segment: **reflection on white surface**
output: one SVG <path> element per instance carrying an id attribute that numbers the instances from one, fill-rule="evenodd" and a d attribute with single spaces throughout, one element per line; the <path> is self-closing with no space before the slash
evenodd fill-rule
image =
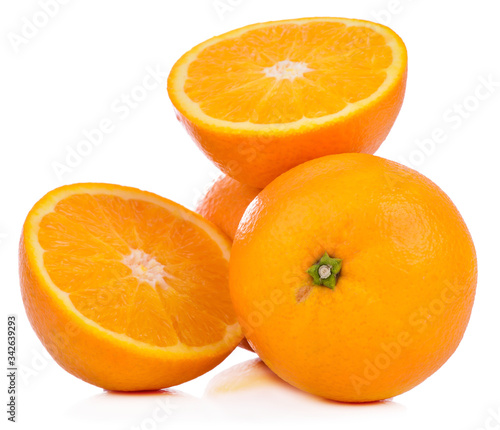
<path id="1" fill-rule="evenodd" d="M 168 389 L 148 392 L 126 393 L 105 391 L 83 399 L 73 404 L 64 411 L 62 418 L 68 421 L 77 422 L 84 427 L 104 426 L 110 429 L 131 429 L 152 430 L 158 428 L 183 428 L 182 423 L 191 422 L 201 423 L 206 422 L 235 423 L 253 425 L 275 421 L 295 423 L 327 420 L 347 428 L 353 423 L 353 409 L 356 409 L 356 424 L 368 423 L 382 413 L 387 421 L 387 412 L 395 419 L 405 413 L 405 407 L 396 402 L 388 401 L 357 405 L 340 403 L 320 398 L 301 391 L 291 386 L 272 373 L 260 359 L 256 358 L 239 363 L 214 375 L 208 383 L 204 393 L 200 398 L 175 389 Z"/>
<path id="2" fill-rule="evenodd" d="M 254 422 L 275 420 L 284 421 L 313 421 L 331 418 L 332 423 L 352 422 L 352 413 L 355 408 L 358 421 L 366 419 L 367 423 L 380 412 L 387 413 L 389 410 L 393 417 L 405 413 L 405 407 L 391 400 L 386 401 L 361 404 L 349 404 L 332 401 L 315 396 L 302 391 L 286 383 L 273 373 L 260 359 L 256 358 L 236 365 L 217 374 L 208 384 L 203 398 L 226 420 L 233 420 L 239 422 Z"/>
<path id="3" fill-rule="evenodd" d="M 374 428 L 387 430 L 442 429 L 472 430 L 481 427 L 488 418 L 488 410 L 482 402 L 498 409 L 498 388 L 493 377 L 488 386 L 475 372 L 462 373 L 461 380 L 476 388 L 473 392 L 479 401 L 471 402 L 466 390 L 458 388 L 448 393 L 443 388 L 457 383 L 456 374 L 463 370 L 459 360 L 453 359 L 434 376 L 418 387 L 392 400 L 365 404 L 347 404 L 326 400 L 303 392 L 287 384 L 271 372 L 255 355 L 237 348 L 219 367 L 196 379 L 173 389 L 134 393 L 107 392 L 85 383 L 70 375 L 54 363 L 47 366 L 39 378 L 22 387 L 20 401 L 20 428 L 36 428 L 42 424 L 50 424 L 54 428 L 96 430 L 137 430 L 208 428 L 231 429 L 287 427 L 291 429 L 313 424 L 315 428 L 333 428 L 345 430 Z"/>
<path id="4" fill-rule="evenodd" d="M 129 393 L 105 391 L 87 398 L 75 404 L 66 410 L 65 415 L 70 419 L 90 424 L 107 422 L 110 428 L 138 428 L 151 429 L 160 427 L 162 423 L 171 421 L 172 417 L 187 407 L 192 410 L 201 401 L 195 397 L 173 389 L 164 390 Z"/>

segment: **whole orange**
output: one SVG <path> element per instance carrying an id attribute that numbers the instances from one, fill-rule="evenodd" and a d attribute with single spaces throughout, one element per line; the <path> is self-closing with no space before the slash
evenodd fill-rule
<path id="1" fill-rule="evenodd" d="M 246 209 L 251 202 L 261 190 L 241 183 L 228 176 L 221 175 L 214 183 L 199 203 L 195 211 L 213 223 L 218 227 L 233 241 L 238 225 Z"/>
<path id="2" fill-rule="evenodd" d="M 240 224 L 233 244 L 230 262 L 230 289 L 234 306 L 245 335 L 262 360 L 281 378 L 300 389 L 331 399 L 348 402 L 365 402 L 389 398 L 411 389 L 439 369 L 457 348 L 467 326 L 473 304 L 477 279 L 477 263 L 473 241 L 459 212 L 444 192 L 426 177 L 404 166 L 375 156 L 363 154 L 343 154 L 329 156 L 307 162 L 280 176 L 261 192 L 248 208 Z"/>

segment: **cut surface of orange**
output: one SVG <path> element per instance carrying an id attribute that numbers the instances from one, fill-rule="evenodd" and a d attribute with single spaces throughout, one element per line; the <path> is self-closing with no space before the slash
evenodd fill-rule
<path id="1" fill-rule="evenodd" d="M 173 202 L 153 194 L 132 188 L 105 184 L 76 184 L 56 189 L 41 199 L 30 212 L 25 223 L 20 248 L 20 268 L 23 299 L 30 322 L 47 349 L 62 367 L 85 381 L 107 389 L 128 391 L 157 389 L 179 384 L 210 370 L 227 356 L 243 338 L 230 301 L 228 286 L 228 262 L 231 243 L 221 231 L 198 215 Z"/>
<path id="2" fill-rule="evenodd" d="M 367 21 L 338 18 L 305 18 L 250 25 L 210 39 L 195 47 L 179 59 L 172 69 L 168 83 L 169 94 L 180 119 L 203 150 L 222 170 L 239 181 L 262 188 L 272 179 L 295 165 L 319 156 L 341 152 L 374 152 L 388 133 L 400 109 L 405 89 L 407 61 L 406 49 L 401 39 L 388 27 Z"/>

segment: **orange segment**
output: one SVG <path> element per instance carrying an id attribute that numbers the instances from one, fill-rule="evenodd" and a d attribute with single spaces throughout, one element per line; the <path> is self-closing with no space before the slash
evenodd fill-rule
<path id="1" fill-rule="evenodd" d="M 120 237 L 133 249 L 140 249 L 143 245 L 142 241 L 137 234 L 135 221 L 136 215 L 129 201 L 113 195 L 94 195 L 93 198 L 99 205 L 103 215 L 113 230 L 120 233 Z M 115 216 L 119 212 L 120 217 Z"/>
<path id="2" fill-rule="evenodd" d="M 406 80 L 407 58 L 406 49 L 401 39 L 389 28 L 372 22 L 340 18 L 306 18 L 255 24 L 228 32 L 199 44 L 181 57 L 173 67 L 168 80 L 168 92 L 180 120 L 203 150 L 225 173 L 243 183 L 262 189 L 273 179 L 296 165 L 320 156 L 344 152 L 375 152 L 391 128 L 402 104 Z"/>
<path id="3" fill-rule="evenodd" d="M 64 215 L 69 219 L 76 223 L 84 225 L 86 230 L 90 233 L 115 249 L 121 254 L 125 254 L 129 252 L 129 246 L 109 220 L 108 216 L 104 213 L 100 204 L 94 197 L 88 194 L 77 194 L 69 197 L 59 202 L 55 208 L 55 212 Z"/>
<path id="4" fill-rule="evenodd" d="M 51 280 L 63 291 L 70 293 L 83 289 L 91 288 L 97 285 L 103 286 L 109 283 L 112 278 L 119 279 L 125 278 L 131 274 L 131 269 L 126 266 L 117 260 L 106 260 L 98 258 L 85 258 L 81 256 L 65 255 L 60 252 L 46 251 L 43 255 L 43 263 Z"/>
<path id="5" fill-rule="evenodd" d="M 242 337 L 229 297 L 228 284 L 228 263 L 230 242 L 218 229 L 199 216 L 176 204 L 153 194 L 131 188 L 102 184 L 76 184 L 54 190 L 37 203 L 27 218 L 21 243 L 21 266 L 23 297 L 31 321 L 36 331 L 61 365 L 80 378 L 105 388 L 125 390 L 161 388 L 188 380 L 216 365 L 238 344 Z M 166 367 L 158 370 L 158 362 L 146 377 L 139 378 L 128 365 L 135 360 L 150 361 L 152 356 Z M 69 324 L 78 328 L 89 337 L 72 336 L 64 347 L 53 345 L 54 339 Z M 89 354 L 100 358 L 90 365 L 85 363 Z M 118 350 L 124 365 L 114 362 Z M 44 305 L 39 295 L 52 300 Z M 174 369 L 180 366 L 182 371 L 175 374 Z M 116 365 L 116 371 L 109 370 Z"/>
<path id="6" fill-rule="evenodd" d="M 157 291 L 147 282 L 141 282 L 135 291 L 132 308 L 129 314 L 128 322 L 126 330 L 126 334 L 132 338 L 155 345 L 164 346 L 170 346 L 178 343 L 179 334 L 176 329 L 172 325 L 172 320 L 175 316 L 168 313 L 162 303 Z M 219 339 L 205 337 L 205 346 L 207 341 L 212 341 L 222 339 L 222 335 Z M 182 330 L 184 327 L 177 328 Z"/>
<path id="7" fill-rule="evenodd" d="M 79 290 L 70 293 L 69 297 L 74 306 L 81 314 L 97 323 L 103 327 L 117 333 L 125 333 L 134 302 L 134 293 L 137 288 L 138 284 L 137 280 L 132 277 L 128 277 L 112 280 L 108 279 L 107 283 L 102 283 L 96 282 Z"/>
<path id="8" fill-rule="evenodd" d="M 40 221 L 38 237 L 40 246 L 45 250 L 57 253 L 62 257 L 77 255 L 82 258 L 94 258 L 102 260 L 106 260 L 110 259 L 117 260 L 121 259 L 121 254 L 111 246 L 107 244 L 101 239 L 93 235 L 82 225 L 56 212 L 51 212 L 43 217 Z"/>

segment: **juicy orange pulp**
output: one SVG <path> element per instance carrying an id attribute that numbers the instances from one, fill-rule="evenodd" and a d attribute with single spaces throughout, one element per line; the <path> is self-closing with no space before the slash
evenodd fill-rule
<path id="1" fill-rule="evenodd" d="M 185 220 L 179 219 L 166 209 L 145 201 L 101 194 L 77 194 L 64 199 L 55 206 L 54 211 L 44 216 L 40 224 L 39 241 L 44 250 L 43 259 L 47 272 L 57 287 L 66 293 L 77 310 L 103 327 L 118 333 L 122 333 L 134 339 L 159 346 L 171 346 L 181 342 L 191 347 L 217 342 L 225 336 L 226 325 L 236 323 L 235 315 L 227 311 L 231 306 L 229 300 L 214 300 L 214 285 L 224 285 L 229 265 L 218 248 L 204 231 Z M 211 255 L 210 260 L 204 259 L 202 264 L 193 264 L 190 256 Z M 192 324 L 193 315 L 203 312 L 204 325 Z"/>
<path id="2" fill-rule="evenodd" d="M 228 263 L 231 243 L 217 228 L 198 215 L 170 201 L 153 194 L 131 188 L 104 184 L 76 184 L 54 190 L 39 201 L 27 217 L 21 242 L 20 256 L 22 293 L 29 319 L 47 349 L 64 368 L 86 381 L 105 388 L 119 390 L 137 390 L 162 388 L 184 382 L 209 370 L 225 358 L 243 337 L 230 301 L 228 286 Z M 68 332 L 68 327 L 77 327 L 76 334 Z"/>
<path id="3" fill-rule="evenodd" d="M 179 120 L 206 155 L 225 173 L 243 184 L 262 189 L 280 175 L 301 163 L 327 155 L 342 153 L 374 153 L 388 134 L 401 108 L 405 92 L 407 71 L 407 50 L 401 38 L 389 28 L 373 22 L 343 18 L 319 17 L 260 23 L 233 30 L 205 41 L 185 53 L 173 66 L 168 79 L 168 92 Z"/>
<path id="4" fill-rule="evenodd" d="M 386 79 L 387 69 L 393 62 L 392 50 L 383 35 L 365 26 L 350 25 L 340 22 L 314 22 L 288 23 L 251 30 L 235 38 L 227 39 L 206 47 L 190 65 L 184 91 L 209 116 L 233 122 L 248 122 L 256 124 L 270 124 L 294 122 L 304 118 L 317 118 L 339 112 L 350 104 L 366 98 L 375 92 Z"/>

